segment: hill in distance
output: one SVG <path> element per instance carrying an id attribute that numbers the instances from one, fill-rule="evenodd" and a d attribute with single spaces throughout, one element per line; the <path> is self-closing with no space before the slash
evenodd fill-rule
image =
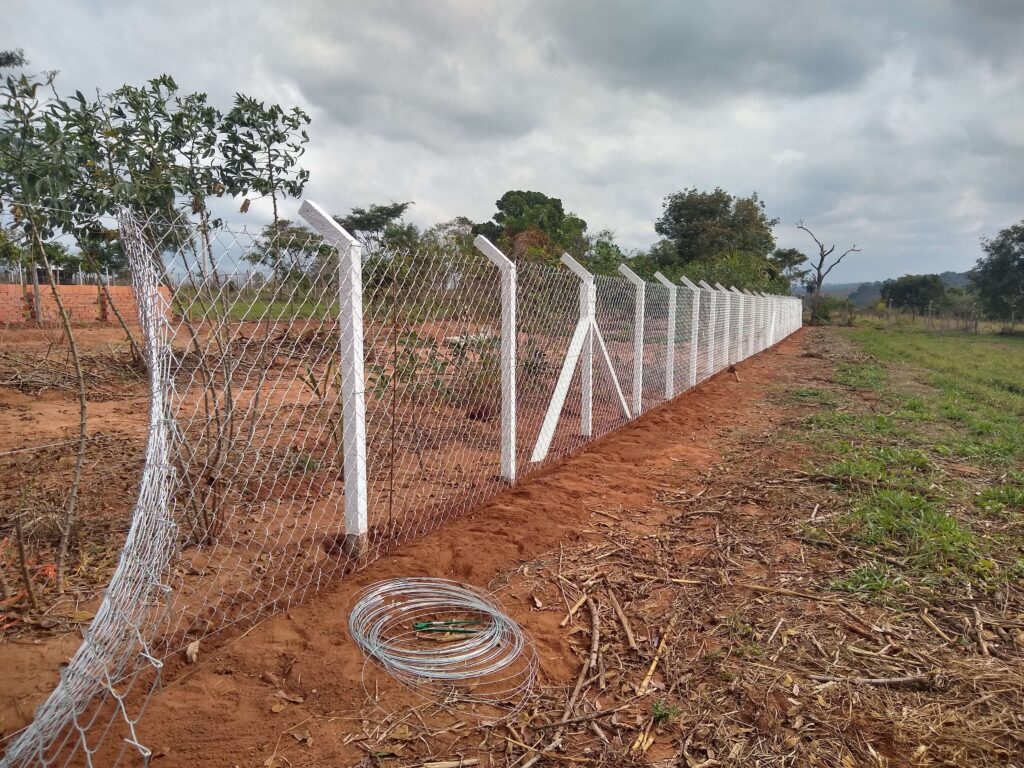
<path id="1" fill-rule="evenodd" d="M 851 299 L 859 307 L 866 307 L 878 302 L 881 298 L 882 281 L 875 282 L 845 283 L 826 284 L 822 289 L 825 295 Z M 949 287 L 958 288 L 965 288 L 968 284 L 968 273 L 947 271 L 939 274 L 940 279 Z"/>

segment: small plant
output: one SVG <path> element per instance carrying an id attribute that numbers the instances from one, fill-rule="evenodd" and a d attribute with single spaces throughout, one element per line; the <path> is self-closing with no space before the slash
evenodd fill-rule
<path id="1" fill-rule="evenodd" d="M 655 726 L 664 725 L 673 721 L 681 714 L 681 709 L 676 706 L 667 704 L 664 700 L 660 699 L 652 703 L 651 711 Z"/>

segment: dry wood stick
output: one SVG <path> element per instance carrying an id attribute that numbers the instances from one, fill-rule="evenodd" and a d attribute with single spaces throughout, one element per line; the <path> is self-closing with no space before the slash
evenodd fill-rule
<path id="1" fill-rule="evenodd" d="M 927 609 L 922 609 L 921 614 L 922 621 L 946 642 L 952 642 L 952 640 L 930 617 L 927 612 Z"/>
<path id="2" fill-rule="evenodd" d="M 633 572 L 632 575 L 636 578 L 651 581 L 664 581 L 681 585 L 700 585 L 706 583 L 699 580 L 672 578 L 670 577 L 664 577 L 637 572 Z"/>
<path id="3" fill-rule="evenodd" d="M 587 601 L 588 597 L 585 592 L 577 601 L 574 605 L 570 607 L 566 616 L 559 624 L 560 627 L 565 627 L 579 608 Z"/>
<path id="4" fill-rule="evenodd" d="M 975 627 L 979 651 L 984 656 L 988 656 L 990 655 L 988 646 L 983 636 L 984 629 L 984 625 L 981 618 L 980 613 L 976 606 L 972 608 L 975 619 Z"/>
<path id="5" fill-rule="evenodd" d="M 538 750 L 524 744 L 520 744 L 535 753 L 525 764 L 521 768 L 530 768 L 542 757 L 555 757 L 559 759 L 564 757 L 551 752 L 561 744 L 562 732 L 574 709 L 576 700 L 583 687 L 589 671 L 597 666 L 597 655 L 600 642 L 598 609 L 593 600 L 585 596 L 584 601 L 587 605 L 591 615 L 591 647 L 590 654 L 581 667 L 574 689 L 568 700 L 555 734 L 545 750 Z M 572 762 L 590 762 L 576 759 L 565 758 Z"/>
<path id="6" fill-rule="evenodd" d="M 840 677 L 825 675 L 809 675 L 810 679 L 820 682 L 845 682 L 855 684 L 878 685 L 901 685 L 921 683 L 929 681 L 929 675 L 921 675 L 915 675 L 884 678 L 844 677 Z"/>
<path id="7" fill-rule="evenodd" d="M 611 587 L 608 585 L 608 592 L 610 601 L 614 611 L 620 622 L 626 635 L 629 647 L 635 651 L 639 650 L 635 637 L 630 624 L 619 603 Z"/>
<path id="8" fill-rule="evenodd" d="M 613 714 L 630 707 L 642 700 L 647 696 L 637 696 L 627 702 L 614 707 L 571 718 L 558 722 L 535 725 L 530 726 L 536 730 L 542 730 L 556 727 L 560 727 L 588 721 L 596 719 Z"/>
<path id="9" fill-rule="evenodd" d="M 673 628 L 676 620 L 674 615 L 670 620 L 668 625 L 659 643 L 657 650 L 644 678 L 636 690 L 638 695 L 644 694 L 653 677 L 655 671 Z"/>

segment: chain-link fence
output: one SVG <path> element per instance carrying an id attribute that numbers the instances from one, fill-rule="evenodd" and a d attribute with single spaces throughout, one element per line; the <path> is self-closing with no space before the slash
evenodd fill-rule
<path id="1" fill-rule="evenodd" d="M 123 550 L 104 599 L 58 687 L 7 751 L 3 766 L 70 764 L 105 765 L 144 760 L 150 753 L 137 737 L 136 724 L 159 681 L 164 659 L 232 625 L 282 610 L 408 539 L 432 530 L 553 459 L 563 456 L 794 332 L 802 323 L 799 300 L 689 283 L 645 282 L 623 268 L 624 277 L 593 276 L 567 256 L 561 265 L 511 262 L 485 239 L 459 232 L 411 251 L 362 246 L 313 204 L 300 209 L 317 233 L 284 226 L 259 235 L 191 223 L 120 216 L 121 241 L 130 263 L 151 396 L 140 485 Z"/>

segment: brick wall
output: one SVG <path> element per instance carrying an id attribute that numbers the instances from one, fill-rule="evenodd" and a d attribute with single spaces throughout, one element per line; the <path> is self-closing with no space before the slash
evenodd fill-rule
<path id="1" fill-rule="evenodd" d="M 63 303 L 70 316 L 72 323 L 78 324 L 91 323 L 117 323 L 116 317 L 107 302 L 100 287 L 93 285 L 60 285 L 56 287 Z M 32 295 L 33 290 L 31 286 L 0 284 L 0 324 L 16 324 L 34 322 Z M 109 286 L 111 298 L 127 323 L 137 323 L 137 308 L 131 286 Z M 50 285 L 40 285 L 41 312 L 43 322 L 58 322 L 60 318 Z M 164 296 L 169 296 L 167 288 L 160 288 Z"/>

